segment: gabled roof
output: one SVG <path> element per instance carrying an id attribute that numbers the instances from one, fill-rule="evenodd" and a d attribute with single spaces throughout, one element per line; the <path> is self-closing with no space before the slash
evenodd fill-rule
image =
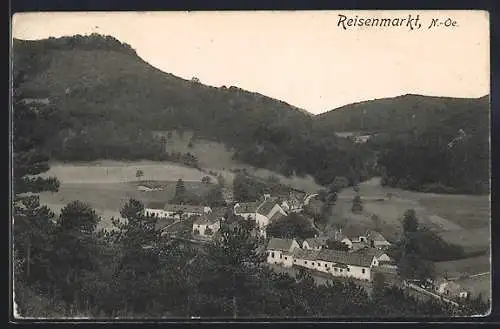
<path id="1" fill-rule="evenodd" d="M 268 251 L 269 250 L 288 251 L 291 247 L 292 245 L 294 240 L 290 239 L 272 238 L 271 238 L 267 246 Z"/>
<path id="2" fill-rule="evenodd" d="M 172 220 L 170 219 L 159 218 L 156 222 L 155 225 L 155 229 L 157 230 L 161 230 L 165 227 L 172 223 Z"/>
<path id="3" fill-rule="evenodd" d="M 238 203 L 236 207 L 235 206 L 235 210 L 236 208 L 238 213 L 255 213 L 257 210 L 260 204 L 259 202 L 248 202 L 244 203 Z"/>
<path id="4" fill-rule="evenodd" d="M 198 217 L 194 222 L 194 224 L 201 225 L 211 225 L 217 223 L 220 219 L 215 214 L 211 213 L 209 214 L 205 214 L 201 216 Z"/>
<path id="5" fill-rule="evenodd" d="M 373 257 L 362 253 L 350 253 L 345 251 L 335 250 L 323 249 L 318 252 L 317 260 L 319 260 L 342 264 L 358 266 L 365 267 L 370 267 L 371 263 L 372 263 Z"/>
<path id="6" fill-rule="evenodd" d="M 368 231 L 366 235 L 367 235 L 367 237 L 376 242 L 387 243 L 389 243 L 381 233 L 376 231 Z"/>
<path id="7" fill-rule="evenodd" d="M 157 202 L 153 201 L 148 203 L 147 204 L 145 208 L 150 209 L 154 209 L 163 210 L 165 206 L 165 202 Z"/>
<path id="8" fill-rule="evenodd" d="M 353 253 L 366 255 L 368 257 L 374 257 L 378 258 L 387 253 L 385 253 L 385 252 L 376 248 L 366 248 L 357 251 L 351 252 Z"/>
<path id="9" fill-rule="evenodd" d="M 276 212 L 270 219 L 271 223 L 272 221 L 276 221 L 282 219 L 284 217 L 286 217 L 280 212 Z"/>
<path id="10" fill-rule="evenodd" d="M 318 250 L 310 250 L 297 248 L 293 250 L 293 254 L 294 258 L 299 259 L 305 260 L 309 260 L 313 261 L 316 260 L 319 252 Z"/>
<path id="11" fill-rule="evenodd" d="M 326 239 L 322 238 L 310 238 L 305 240 L 311 248 L 316 248 L 322 246 L 324 246 L 326 242 Z"/>
<path id="12" fill-rule="evenodd" d="M 183 205 L 174 204 L 168 204 L 164 206 L 164 210 L 166 211 L 173 212 L 181 212 L 185 213 L 186 212 L 203 214 L 204 212 L 204 206 Z"/>
<path id="13" fill-rule="evenodd" d="M 274 197 L 271 197 L 266 200 L 258 207 L 256 212 L 262 215 L 267 216 L 272 209 L 277 203 L 278 202 L 278 198 Z"/>

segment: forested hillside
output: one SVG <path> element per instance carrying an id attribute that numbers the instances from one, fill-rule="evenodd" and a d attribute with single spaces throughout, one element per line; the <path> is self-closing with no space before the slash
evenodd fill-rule
<path id="1" fill-rule="evenodd" d="M 153 138 L 151 131 L 193 129 L 196 138 L 204 138 L 218 141 L 235 150 L 235 157 L 249 164 L 274 170 L 286 174 L 312 174 L 321 184 L 327 184 L 337 175 L 358 179 L 360 175 L 367 175 L 361 150 L 350 142 L 336 138 L 332 131 L 317 132 L 313 126 L 313 117 L 294 107 L 274 99 L 234 87 L 212 87 L 203 85 L 195 79 L 188 81 L 156 69 L 138 57 L 133 49 L 113 38 L 94 34 L 90 36 L 77 36 L 35 41 L 14 40 L 15 70 L 26 72 L 26 82 L 21 87 L 34 97 L 47 97 L 61 114 L 60 128 L 47 144 L 52 158 L 68 160 L 94 160 L 100 158 L 131 159 L 146 158 L 156 160 L 163 159 L 163 141 Z"/>
<path id="2" fill-rule="evenodd" d="M 316 116 L 316 124 L 319 128 L 370 133 L 375 133 L 366 146 L 377 153 L 380 172 L 384 178 L 383 183 L 392 186 L 427 192 L 450 193 L 471 193 L 478 194 L 489 193 L 489 165 L 490 161 L 489 148 L 490 129 L 489 110 L 489 97 L 485 96 L 477 99 L 469 99 L 438 97 L 431 97 L 416 95 L 407 95 L 399 97 L 389 98 L 353 104 Z"/>

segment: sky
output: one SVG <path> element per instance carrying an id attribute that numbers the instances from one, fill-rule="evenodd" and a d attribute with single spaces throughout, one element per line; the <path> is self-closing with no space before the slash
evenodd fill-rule
<path id="1" fill-rule="evenodd" d="M 90 12 L 29 13 L 17 14 L 13 18 L 12 37 L 31 40 L 79 34 L 99 33 L 112 36 L 132 46 L 140 57 L 159 69 L 186 79 L 196 77 L 204 84 L 215 86 L 235 86 L 276 98 L 315 114 L 321 113 L 350 103 L 411 93 L 433 96 L 464 97 L 480 97 L 489 93 L 489 16 L 485 11 L 315 11 L 255 12 Z M 418 15 L 421 28 L 412 30 L 407 25 L 386 27 L 339 27 L 340 14 L 350 18 L 407 18 L 411 15 L 413 26 Z M 427 29 L 433 18 L 438 18 L 442 23 L 448 18 L 456 22 L 455 27 L 443 25 Z"/>

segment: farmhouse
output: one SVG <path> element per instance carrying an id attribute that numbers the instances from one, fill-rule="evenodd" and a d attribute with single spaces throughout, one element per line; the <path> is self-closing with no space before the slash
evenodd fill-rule
<path id="1" fill-rule="evenodd" d="M 436 289 L 438 293 L 447 297 L 452 298 L 465 298 L 468 296 L 468 292 L 455 282 L 446 280 L 443 279 L 443 280 L 436 282 Z"/>
<path id="2" fill-rule="evenodd" d="M 234 214 L 241 216 L 248 220 L 252 220 L 255 221 L 261 235 L 265 237 L 266 235 L 265 229 L 271 220 L 271 218 L 277 219 L 281 216 L 286 216 L 287 214 L 281 207 L 278 203 L 278 198 L 274 197 L 268 197 L 261 203 L 256 202 L 248 203 L 237 203 L 234 207 Z"/>
<path id="3" fill-rule="evenodd" d="M 219 230 L 221 222 L 224 218 L 214 213 L 208 213 L 210 214 L 205 214 L 201 216 L 194 221 L 192 230 L 193 234 L 198 235 L 202 237 L 211 237 Z"/>
<path id="4" fill-rule="evenodd" d="M 211 213 L 211 208 L 206 206 L 179 205 L 171 204 L 167 204 L 156 202 L 152 202 L 146 205 L 144 212 L 146 216 L 151 216 L 161 218 L 168 218 L 172 217 L 178 219 L 195 216 L 200 216 L 207 213 Z"/>
<path id="5" fill-rule="evenodd" d="M 336 250 L 323 249 L 321 250 L 302 250 L 294 252 L 294 265 L 301 266 L 326 273 L 330 274 L 337 277 L 350 277 L 361 280 L 366 280 L 371 281 L 371 268 L 374 266 L 378 266 L 378 261 L 375 256 L 362 253 L 355 253 Z"/>
<path id="6" fill-rule="evenodd" d="M 280 206 L 284 211 L 289 212 L 298 212 L 302 211 L 302 208 L 304 204 L 303 199 L 302 199 L 294 193 L 290 192 L 289 195 L 280 197 L 278 202 Z"/>
<path id="7" fill-rule="evenodd" d="M 281 264 L 286 267 L 291 267 L 293 264 L 293 251 L 301 248 L 295 239 L 291 239 L 271 238 L 267 246 L 267 262 L 270 264 Z"/>
<path id="8" fill-rule="evenodd" d="M 383 249 L 391 245 L 385 238 L 382 234 L 376 231 L 370 230 L 363 232 L 359 231 L 354 228 L 349 228 L 343 232 L 340 230 L 335 234 L 336 240 L 340 241 L 348 246 L 350 250 L 355 251 L 367 248 L 374 248 Z"/>

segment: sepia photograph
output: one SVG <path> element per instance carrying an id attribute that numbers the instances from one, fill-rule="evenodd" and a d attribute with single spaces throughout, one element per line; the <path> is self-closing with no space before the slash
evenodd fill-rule
<path id="1" fill-rule="evenodd" d="M 14 14 L 11 26 L 11 68 L 10 148 L 11 172 L 10 278 L 13 319 L 167 320 L 176 321 L 323 319 L 422 319 L 486 317 L 491 313 L 492 296 L 491 257 L 490 36 L 488 11 L 471 10 L 340 10 L 318 11 L 30 12 Z"/>

